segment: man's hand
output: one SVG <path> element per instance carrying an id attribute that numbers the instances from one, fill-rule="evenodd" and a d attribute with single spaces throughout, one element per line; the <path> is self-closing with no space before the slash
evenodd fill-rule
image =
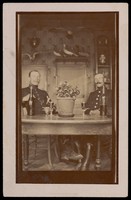
<path id="1" fill-rule="evenodd" d="M 28 101 L 29 99 L 30 94 L 26 95 L 25 97 L 23 97 L 22 101 Z"/>
<path id="2" fill-rule="evenodd" d="M 95 110 L 91 110 L 90 112 L 90 115 L 97 115 L 95 116 L 100 115 L 100 113 L 99 109 Z"/>
<path id="3" fill-rule="evenodd" d="M 27 114 L 27 110 L 24 106 L 24 108 L 22 108 L 21 113 L 22 111 L 22 116 L 28 115 Z"/>
<path id="4" fill-rule="evenodd" d="M 30 94 L 26 95 L 25 97 L 23 97 L 22 101 L 25 102 L 23 101 L 28 101 L 30 96 Z M 37 98 L 34 96 L 33 94 L 33 98 Z"/>

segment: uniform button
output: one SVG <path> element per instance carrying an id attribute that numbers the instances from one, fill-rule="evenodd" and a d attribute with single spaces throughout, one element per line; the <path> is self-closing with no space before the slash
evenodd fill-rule
<path id="1" fill-rule="evenodd" d="M 98 100 L 98 98 L 95 99 Z"/>
<path id="2" fill-rule="evenodd" d="M 96 102 L 96 104 L 97 106 L 98 102 Z"/>
<path id="3" fill-rule="evenodd" d="M 97 96 L 99 97 L 101 95 L 98 94 Z"/>
<path id="4" fill-rule="evenodd" d="M 93 107 L 96 108 L 96 106 Z"/>
<path id="5" fill-rule="evenodd" d="M 99 91 L 97 92 L 101 93 L 101 91 Z"/>

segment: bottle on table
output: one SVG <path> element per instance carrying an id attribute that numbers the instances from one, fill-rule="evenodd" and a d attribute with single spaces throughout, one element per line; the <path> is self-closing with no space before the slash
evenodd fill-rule
<path id="1" fill-rule="evenodd" d="M 102 94 L 100 100 L 100 115 L 102 116 L 106 116 L 107 112 L 107 108 L 106 99 L 105 89 L 105 85 L 103 85 L 102 90 Z"/>
<path id="2" fill-rule="evenodd" d="M 34 116 L 34 108 L 33 110 L 34 106 L 33 91 L 33 88 L 34 87 L 30 86 L 30 93 L 29 98 L 29 102 L 28 115 L 32 116 L 33 114 Z"/>

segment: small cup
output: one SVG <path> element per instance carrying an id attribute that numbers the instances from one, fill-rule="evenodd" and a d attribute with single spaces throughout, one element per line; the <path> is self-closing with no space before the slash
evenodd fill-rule
<path id="1" fill-rule="evenodd" d="M 44 107 L 45 114 L 49 115 L 50 113 L 50 107 Z"/>

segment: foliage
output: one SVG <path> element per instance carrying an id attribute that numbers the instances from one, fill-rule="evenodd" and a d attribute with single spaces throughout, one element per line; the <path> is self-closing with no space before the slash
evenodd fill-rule
<path id="1" fill-rule="evenodd" d="M 80 92 L 77 86 L 75 87 L 74 87 L 71 85 L 66 81 L 62 82 L 64 83 L 60 83 L 56 90 L 58 91 L 56 93 L 57 97 L 70 97 L 75 98 L 78 94 L 79 96 Z"/>

